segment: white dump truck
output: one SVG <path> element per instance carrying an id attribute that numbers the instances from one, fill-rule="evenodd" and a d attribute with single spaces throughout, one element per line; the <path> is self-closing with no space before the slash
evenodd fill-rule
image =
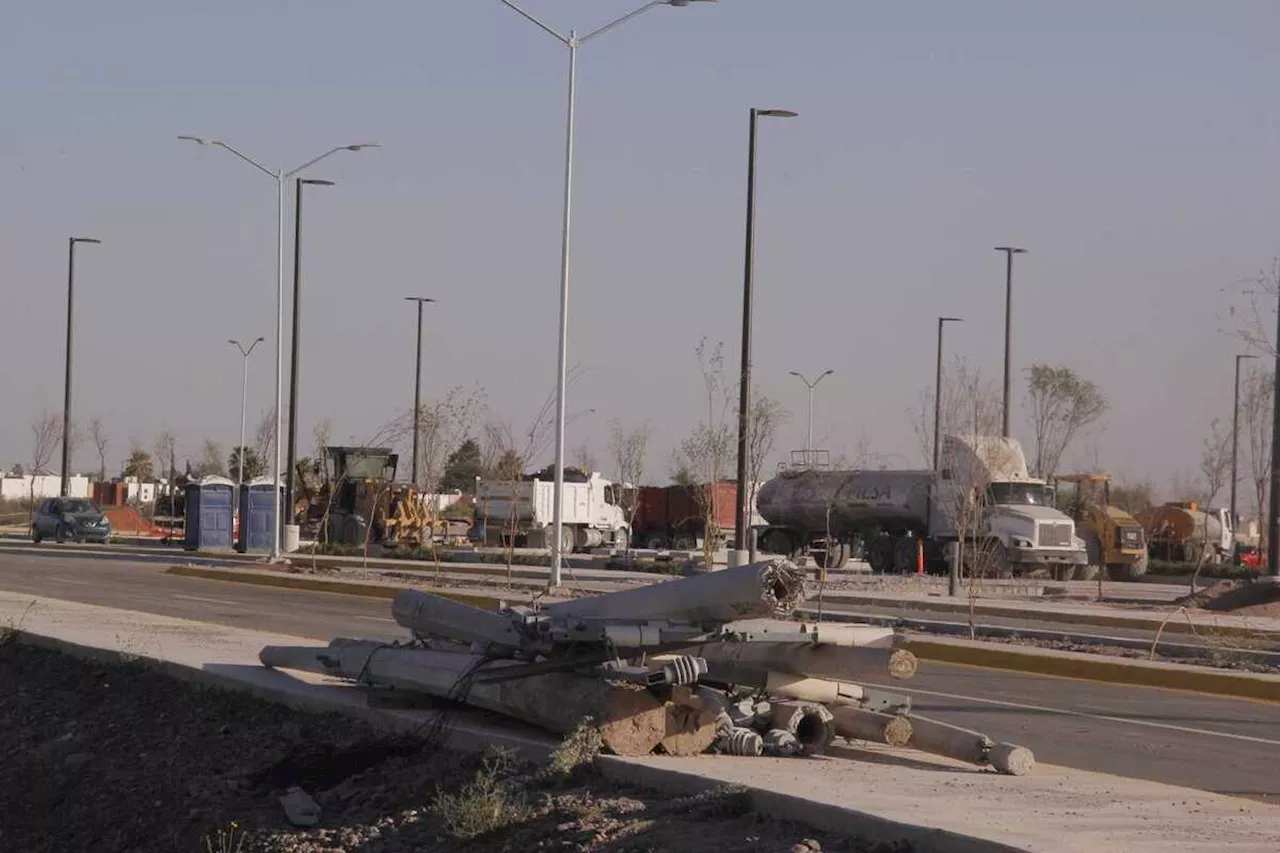
<path id="1" fill-rule="evenodd" d="M 981 573 L 995 575 L 1045 573 L 1059 580 L 1088 576 L 1087 552 L 1071 518 L 1055 508 L 1053 491 L 1044 481 L 1029 477 L 1023 450 L 1015 439 L 981 436 L 946 436 L 943 441 L 941 470 L 818 470 L 802 468 L 784 471 L 761 488 L 757 498 L 759 512 L 767 523 L 758 540 L 765 551 L 793 556 L 808 553 L 828 568 L 841 567 L 855 553 L 862 552 L 875 572 L 912 572 L 922 560 L 930 571 L 944 571 L 958 558 Z"/>
<path id="2" fill-rule="evenodd" d="M 476 527 L 481 541 L 487 545 L 513 545 L 519 547 L 550 547 L 554 533 L 554 480 L 550 472 L 543 472 L 547 478 L 530 477 L 516 481 L 476 479 Z M 581 472 L 567 468 L 564 480 L 561 553 L 607 545 L 625 547 L 630 537 L 630 531 L 623 508 L 619 504 L 619 487 L 596 472 Z"/>

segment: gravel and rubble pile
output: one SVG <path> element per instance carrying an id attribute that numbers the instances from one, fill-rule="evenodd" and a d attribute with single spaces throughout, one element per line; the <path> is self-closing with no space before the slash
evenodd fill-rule
<path id="1" fill-rule="evenodd" d="M 908 844 L 874 845 L 764 818 L 752 812 L 744 794 L 726 789 L 688 797 L 665 797 L 653 791 L 619 788 L 581 769 L 561 777 L 503 755 L 483 757 L 449 751 L 416 737 L 385 735 L 342 716 L 305 713 L 236 692 L 198 687 L 139 665 L 90 662 L 0 638 L 0 850 L 126 852 L 237 851 L 242 853 L 403 853 L 566 851 L 605 853 L 748 851 L 810 853 L 907 853 Z M 290 826 L 279 798 L 296 785 L 321 808 L 318 824 L 305 828 Z"/>

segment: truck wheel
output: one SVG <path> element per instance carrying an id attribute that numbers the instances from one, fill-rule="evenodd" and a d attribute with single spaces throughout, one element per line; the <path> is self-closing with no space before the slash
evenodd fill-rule
<path id="1" fill-rule="evenodd" d="M 562 525 L 561 529 L 560 546 L 560 553 L 563 555 L 573 554 L 575 547 L 575 532 L 573 526 Z"/>
<path id="2" fill-rule="evenodd" d="M 894 563 L 894 543 L 892 537 L 885 535 L 879 535 L 870 545 L 868 549 L 868 560 L 873 573 L 884 574 L 892 571 Z"/>
<path id="3" fill-rule="evenodd" d="M 690 551 L 697 550 L 697 538 L 691 534 L 683 533 L 678 533 L 672 539 L 672 550 L 686 550 Z"/>
<path id="4" fill-rule="evenodd" d="M 1113 581 L 1135 581 L 1147 573 L 1149 562 L 1149 555 L 1144 552 L 1135 563 L 1121 564 L 1112 564 L 1107 567 L 1108 578 Z"/>
<path id="5" fill-rule="evenodd" d="M 849 545 L 845 543 L 829 543 L 827 549 L 821 553 L 819 561 L 823 568 L 830 569 L 842 569 L 847 565 L 849 557 Z"/>
<path id="6" fill-rule="evenodd" d="M 791 537 L 784 531 L 775 529 L 767 532 L 761 539 L 760 545 L 761 549 L 769 553 L 790 557 L 794 555 L 796 550 Z"/>
<path id="7" fill-rule="evenodd" d="M 917 544 L 915 538 L 904 536 L 894 540 L 892 556 L 893 570 L 900 574 L 910 574 L 915 572 L 917 567 Z"/>
<path id="8" fill-rule="evenodd" d="M 651 533 L 645 541 L 646 548 L 653 550 L 665 550 L 668 546 L 668 542 L 666 536 L 661 533 Z"/>

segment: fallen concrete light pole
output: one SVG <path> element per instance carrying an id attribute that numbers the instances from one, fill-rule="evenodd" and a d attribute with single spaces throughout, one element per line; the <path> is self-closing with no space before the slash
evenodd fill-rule
<path id="1" fill-rule="evenodd" d="M 886 714 L 851 706 L 830 708 L 836 733 L 845 738 L 880 743 L 899 748 L 907 747 L 981 766 L 990 766 L 1007 775 L 1028 775 L 1034 768 L 1034 755 L 1030 750 L 1013 744 L 993 742 L 983 734 L 922 717 Z"/>

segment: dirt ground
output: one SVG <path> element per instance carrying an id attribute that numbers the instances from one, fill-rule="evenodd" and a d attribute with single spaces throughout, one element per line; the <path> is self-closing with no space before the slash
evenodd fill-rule
<path id="1" fill-rule="evenodd" d="M 909 853 L 910 845 L 873 845 L 759 817 L 741 793 L 726 789 L 681 799 L 609 785 L 586 769 L 561 778 L 507 756 L 480 757 L 447 751 L 422 738 L 385 736 L 341 716 L 306 714 L 238 693 L 197 687 L 135 665 L 91 663 L 4 639 L 0 647 L 0 850 L 198 853 L 443 853 L 449 851 L 492 853 L 557 850 L 599 853 L 709 853 L 713 851 Z M 309 793 L 322 810 L 318 826 L 299 830 L 288 825 L 278 798 L 293 784 Z"/>

